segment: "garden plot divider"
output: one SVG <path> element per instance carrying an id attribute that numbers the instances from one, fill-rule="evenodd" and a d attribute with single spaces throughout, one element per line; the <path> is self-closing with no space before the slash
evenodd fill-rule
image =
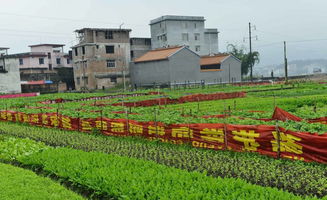
<path id="1" fill-rule="evenodd" d="M 86 98 L 76 99 L 72 100 L 68 99 L 61 99 L 63 98 L 49 100 L 43 101 L 39 103 L 46 104 L 54 104 L 58 103 L 75 102 L 85 101 L 96 100 L 102 100 L 118 98 L 135 97 L 139 96 L 154 95 L 159 95 L 163 93 L 155 92 L 149 92 L 147 93 L 142 93 L 124 94 L 111 95 L 105 96 L 88 97 Z"/>
<path id="2" fill-rule="evenodd" d="M 27 123 L 31 125 L 52 128 L 56 128 L 79 131 L 89 133 L 95 131 L 100 132 L 105 135 L 116 136 L 135 136 L 144 137 L 153 140 L 158 140 L 175 144 L 190 144 L 194 147 L 218 150 L 231 150 L 240 152 L 245 151 L 257 152 L 261 154 L 278 158 L 280 157 L 311 162 L 327 163 L 327 134 L 323 135 L 290 131 L 278 126 L 256 125 L 207 124 L 180 124 L 168 125 L 158 122 L 139 122 L 127 119 L 110 119 L 101 117 L 84 119 L 80 118 L 73 118 L 55 113 L 28 114 L 14 111 L 0 111 L 0 120 L 22 123 Z"/>
<path id="3" fill-rule="evenodd" d="M 184 96 L 181 97 L 176 99 L 164 98 L 160 98 L 148 100 L 139 101 L 135 102 L 124 102 L 112 104 L 112 106 L 116 106 L 137 107 L 146 107 L 159 105 L 177 104 L 182 103 L 193 102 L 208 101 L 226 99 L 241 98 L 246 97 L 246 92 L 234 92 L 232 93 L 224 93 L 204 94 L 196 94 Z"/>

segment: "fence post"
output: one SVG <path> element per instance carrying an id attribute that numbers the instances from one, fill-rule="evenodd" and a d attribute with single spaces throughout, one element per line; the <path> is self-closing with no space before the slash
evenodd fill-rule
<path id="1" fill-rule="evenodd" d="M 156 138 L 158 138 L 158 130 L 157 117 L 157 110 L 158 109 L 154 108 L 154 119 L 156 130 Z"/>
<path id="2" fill-rule="evenodd" d="M 59 108 L 57 108 L 56 113 L 58 124 L 59 127 Z"/>
<path id="3" fill-rule="evenodd" d="M 42 109 L 40 109 L 41 115 L 41 127 L 43 127 L 43 113 Z"/>
<path id="4" fill-rule="evenodd" d="M 101 126 L 101 134 L 103 131 L 103 110 L 100 111 L 101 116 L 100 120 Z"/>
<path id="5" fill-rule="evenodd" d="M 280 152 L 281 154 L 280 145 L 280 132 L 278 124 L 278 122 L 276 119 L 276 126 L 277 140 L 277 158 L 280 159 Z"/>
<path id="6" fill-rule="evenodd" d="M 198 113 L 200 110 L 200 106 L 199 97 L 197 97 L 198 107 Z"/>
<path id="7" fill-rule="evenodd" d="M 191 135 L 190 126 L 190 120 L 188 120 L 188 133 L 189 143 L 192 147 L 192 139 L 190 133 Z M 192 109 L 190 109 L 190 115 L 192 115 Z"/>
<path id="8" fill-rule="evenodd" d="M 80 112 L 78 110 L 78 128 L 77 126 L 78 129 L 78 133 L 80 130 Z"/>
<path id="9" fill-rule="evenodd" d="M 234 100 L 234 109 L 236 112 L 236 100 Z"/>
<path id="10" fill-rule="evenodd" d="M 129 136 L 129 117 L 128 112 L 126 106 L 125 108 L 126 120 L 127 133 Z"/>
<path id="11" fill-rule="evenodd" d="M 274 93 L 273 91 L 274 103 L 274 110 L 276 107 L 276 98 Z"/>
<path id="12" fill-rule="evenodd" d="M 227 131 L 226 116 L 227 118 L 226 113 L 226 103 L 224 100 L 224 146 L 226 151 L 228 148 L 228 140 L 227 142 L 228 138 L 227 135 Z"/>

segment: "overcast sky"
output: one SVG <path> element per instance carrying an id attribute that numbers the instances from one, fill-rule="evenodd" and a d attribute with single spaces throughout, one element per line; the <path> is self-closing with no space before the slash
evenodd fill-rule
<path id="1" fill-rule="evenodd" d="M 76 42 L 73 31 L 84 27 L 116 28 L 124 22 L 123 28 L 132 28 L 132 36 L 145 37 L 150 37 L 149 21 L 162 15 L 179 15 L 202 16 L 206 17 L 206 28 L 218 28 L 220 32 L 219 41 L 219 51 L 224 52 L 228 43 L 248 46 L 248 41 L 243 42 L 243 38 L 248 37 L 248 22 L 256 26 L 253 35 L 257 35 L 259 40 L 253 42 L 253 48 L 261 53 L 261 63 L 258 67 L 273 64 L 279 64 L 283 62 L 283 50 L 282 41 L 287 40 L 288 44 L 288 60 L 304 59 L 327 58 L 327 0 L 321 0 L 214 0 L 168 0 L 162 1 L 150 0 L 30 0 L 0 0 L 0 46 L 10 47 L 10 53 L 25 52 L 29 51 L 28 45 L 42 43 L 61 43 L 66 44 L 66 50 Z"/>

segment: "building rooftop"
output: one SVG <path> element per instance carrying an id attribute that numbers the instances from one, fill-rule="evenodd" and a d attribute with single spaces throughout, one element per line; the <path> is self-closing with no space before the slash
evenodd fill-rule
<path id="1" fill-rule="evenodd" d="M 76 30 L 75 31 L 75 32 L 80 33 L 81 33 L 87 30 L 103 31 L 110 31 L 125 32 L 130 32 L 133 30 L 129 29 L 125 29 L 113 28 L 84 28 Z"/>
<path id="2" fill-rule="evenodd" d="M 28 47 L 33 47 L 46 46 L 50 46 L 54 48 L 66 46 L 63 44 L 37 44 L 35 45 L 31 45 Z"/>
<path id="3" fill-rule="evenodd" d="M 148 52 L 142 56 L 134 60 L 134 63 L 146 62 L 153 61 L 163 60 L 167 59 L 172 55 L 178 51 L 186 47 L 180 46 L 174 46 L 176 47 L 164 48 L 163 48 L 152 50 Z"/>
<path id="4" fill-rule="evenodd" d="M 214 34 L 220 33 L 217 31 L 219 30 L 215 28 L 211 28 L 209 29 L 205 29 L 205 33 L 216 33 Z"/>
<path id="5" fill-rule="evenodd" d="M 220 63 L 224 61 L 224 60 L 230 56 L 232 55 L 228 54 L 215 54 L 217 55 L 207 56 L 202 56 L 200 60 L 200 65 L 202 66 L 207 65 L 222 64 Z"/>
<path id="6" fill-rule="evenodd" d="M 46 57 L 47 55 L 47 53 L 43 52 L 24 52 L 26 53 L 22 53 L 12 54 L 8 56 L 21 58 L 26 57 Z"/>
<path id="7" fill-rule="evenodd" d="M 168 20 L 175 21 L 203 21 L 201 22 L 205 21 L 205 18 L 202 16 L 185 16 L 169 15 L 165 15 L 150 21 L 150 25 L 158 23 L 164 21 Z"/>

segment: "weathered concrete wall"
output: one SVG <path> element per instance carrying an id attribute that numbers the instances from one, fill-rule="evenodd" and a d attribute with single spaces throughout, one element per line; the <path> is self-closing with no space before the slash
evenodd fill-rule
<path id="1" fill-rule="evenodd" d="M 138 63 L 132 63 L 130 67 L 131 77 L 131 81 L 133 86 L 136 84 L 139 88 L 139 86 L 154 85 L 154 84 L 159 85 L 168 83 L 170 80 L 170 72 L 169 61 L 167 60 L 160 60 L 162 61 L 157 61 Z"/>
<path id="2" fill-rule="evenodd" d="M 217 29 L 205 29 L 204 17 L 191 17 L 183 16 L 167 17 L 167 20 L 164 15 L 164 18 L 160 20 L 160 18 L 151 21 L 151 33 L 152 49 L 163 47 L 172 46 L 180 46 L 182 45 L 189 46 L 190 49 L 200 55 L 207 55 L 211 52 L 212 53 L 218 53 L 218 34 L 210 34 L 211 38 L 207 37 L 210 36 L 205 32 L 217 32 Z M 188 34 L 188 40 L 183 39 L 183 34 Z M 198 35 L 197 40 L 195 39 L 195 35 Z M 160 36 L 166 36 L 163 38 Z"/>
<path id="3" fill-rule="evenodd" d="M 190 82 L 195 81 L 199 81 L 200 75 L 199 77 L 200 56 L 199 56 L 187 49 L 182 49 L 182 50 L 178 52 L 173 56 L 169 57 L 170 65 L 171 83 L 184 83 L 190 81 Z"/>
<path id="4" fill-rule="evenodd" d="M 4 73 L 0 72 L 0 93 L 21 93 L 21 88 L 20 79 L 19 68 L 18 66 L 19 62 L 18 58 L 6 58 L 5 61 L 5 68 L 8 73 Z M 0 58 L 0 66 L 4 66 L 4 63 L 2 58 Z"/>
<path id="5" fill-rule="evenodd" d="M 74 68 L 74 77 L 76 89 L 79 90 L 84 87 L 84 83 L 82 78 L 85 70 L 85 77 L 89 77 L 86 86 L 90 90 L 102 88 L 103 85 L 105 88 L 112 87 L 116 84 L 114 81 L 115 75 L 117 78 L 117 83 L 122 83 L 122 75 L 124 70 L 127 77 L 129 73 L 129 67 L 128 69 L 130 58 L 130 45 L 128 40 L 128 43 L 98 43 L 95 45 L 85 45 L 85 55 L 82 54 L 82 47 L 77 47 L 79 52 L 77 57 L 73 52 Z M 114 46 L 114 54 L 106 54 L 106 45 Z M 116 67 L 107 67 L 107 60 L 115 60 Z M 97 76 L 105 76 L 109 75 L 112 77 L 102 78 L 97 78 Z M 86 62 L 85 64 L 81 63 L 84 61 Z M 79 77 L 80 81 L 77 81 Z M 108 83 L 108 85 L 104 84 Z"/>
<path id="6" fill-rule="evenodd" d="M 206 82 L 204 83 L 225 83 L 240 82 L 241 80 L 241 62 L 239 61 L 235 58 L 231 56 L 232 57 L 228 57 L 226 60 L 225 59 L 221 65 L 221 71 L 200 71 L 200 78 Z"/>
<path id="7" fill-rule="evenodd" d="M 151 50 L 151 38 L 131 38 L 130 42 L 131 46 L 131 61 L 133 61 L 135 59 L 140 57 L 146 53 Z"/>
<path id="8" fill-rule="evenodd" d="M 185 83 L 185 81 L 192 81 L 196 80 L 199 81 L 199 69 L 200 57 L 194 53 L 187 49 L 182 49 L 182 50 L 173 55 L 167 60 L 156 61 L 137 63 L 133 63 L 130 69 L 131 73 L 132 85 L 143 86 L 156 84 L 157 85 L 170 84 L 181 83 Z"/>
<path id="9" fill-rule="evenodd" d="M 95 30 L 85 30 L 85 32 L 83 40 L 80 41 L 80 44 L 87 43 L 129 43 L 129 31 L 123 31 L 125 30 L 119 31 L 113 31 L 113 39 L 106 39 L 105 36 L 105 31 Z"/>

